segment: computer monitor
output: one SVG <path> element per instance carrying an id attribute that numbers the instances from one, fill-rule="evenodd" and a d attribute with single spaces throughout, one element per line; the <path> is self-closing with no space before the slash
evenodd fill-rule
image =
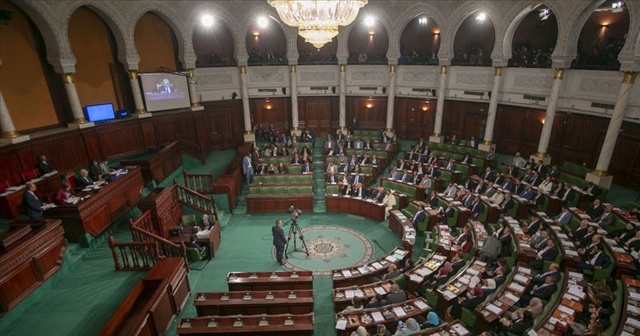
<path id="1" fill-rule="evenodd" d="M 103 104 L 89 105 L 85 106 L 85 111 L 88 121 L 92 122 L 96 122 L 110 120 L 115 119 L 115 112 L 112 103 Z"/>

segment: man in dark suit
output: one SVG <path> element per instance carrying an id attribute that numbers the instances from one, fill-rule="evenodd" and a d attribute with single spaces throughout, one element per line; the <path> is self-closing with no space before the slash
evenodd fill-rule
<path id="1" fill-rule="evenodd" d="M 490 167 L 487 167 L 481 177 L 483 180 L 488 181 L 492 181 L 494 180 L 494 176 L 492 171 Z"/>
<path id="2" fill-rule="evenodd" d="M 599 199 L 595 199 L 593 202 L 593 205 L 586 210 L 586 213 L 593 219 L 600 217 L 604 211 L 604 208 L 603 208 Z"/>
<path id="3" fill-rule="evenodd" d="M 577 229 L 572 232 L 567 233 L 569 237 L 571 237 L 574 242 L 578 242 L 582 241 L 584 237 L 588 232 L 588 227 L 589 221 L 586 219 L 584 219 L 580 221 L 579 226 Z"/>
<path id="4" fill-rule="evenodd" d="M 547 172 L 547 168 L 544 164 L 542 160 L 539 160 L 537 165 L 536 165 L 534 169 L 539 175 L 544 176 L 545 176 Z"/>
<path id="5" fill-rule="evenodd" d="M 603 248 L 601 244 L 597 244 L 591 249 L 591 253 L 586 261 L 578 263 L 577 268 L 578 273 L 584 270 L 590 270 L 592 271 L 596 269 L 600 269 L 608 267 L 611 263 L 611 261 L 607 254 L 603 252 Z"/>
<path id="6" fill-rule="evenodd" d="M 549 277 L 553 277 L 557 280 L 556 281 L 560 279 L 561 274 L 559 270 L 559 265 L 556 263 L 551 263 L 547 272 L 541 273 L 538 274 L 533 277 L 532 278 L 527 288 L 527 291 L 531 291 L 535 285 L 540 285 L 546 282 L 546 278 Z"/>
<path id="7" fill-rule="evenodd" d="M 327 176 L 326 183 L 330 183 L 333 184 L 338 182 L 339 180 L 335 173 L 332 173 Z"/>
<path id="8" fill-rule="evenodd" d="M 613 212 L 613 205 L 609 204 L 610 205 L 607 205 L 604 211 L 599 217 L 593 219 L 601 228 L 607 230 L 608 227 L 612 226 L 616 219 L 616 215 Z"/>
<path id="9" fill-rule="evenodd" d="M 515 202 L 511 197 L 511 196 L 510 192 L 506 192 L 504 198 L 503 202 L 500 205 L 501 212 L 502 214 L 506 214 L 515 206 Z"/>
<path id="10" fill-rule="evenodd" d="M 394 283 L 391 288 L 391 293 L 387 294 L 386 299 L 386 301 L 390 304 L 400 303 L 405 301 L 407 300 L 407 296 L 404 290 L 401 290 L 399 286 L 397 286 L 399 285 Z"/>
<path id="11" fill-rule="evenodd" d="M 192 235 L 189 241 L 185 243 L 185 247 L 197 249 L 200 255 L 203 256 L 206 254 L 206 248 L 197 244 L 197 237 L 196 235 Z"/>
<path id="12" fill-rule="evenodd" d="M 585 192 L 586 192 L 594 197 L 596 197 L 598 196 L 600 191 L 599 190 L 597 186 L 592 182 L 589 182 L 586 188 L 585 187 Z"/>
<path id="13" fill-rule="evenodd" d="M 548 176 L 551 176 L 553 178 L 558 179 L 560 175 L 560 171 L 557 165 L 554 165 L 551 170 L 550 172 L 549 170 Z"/>
<path id="14" fill-rule="evenodd" d="M 254 174 L 251 154 L 247 153 L 247 154 L 242 160 L 242 164 L 243 172 L 245 175 L 246 181 L 249 185 L 253 183 L 253 176 Z M 253 164 L 257 164 L 257 158 L 256 160 Z M 75 183 L 78 184 L 78 182 Z"/>
<path id="15" fill-rule="evenodd" d="M 275 247 L 276 251 L 276 257 L 279 265 L 284 266 L 283 258 L 285 246 L 287 243 L 287 239 L 282 228 L 283 224 L 282 220 L 277 220 L 275 225 L 272 227 L 273 243 Z"/>
<path id="16" fill-rule="evenodd" d="M 537 211 L 542 210 L 541 208 L 545 201 L 544 191 L 540 188 L 539 188 L 536 193 L 535 197 L 531 200 L 531 206 L 530 211 L 533 212 Z"/>
<path id="17" fill-rule="evenodd" d="M 552 277 L 547 277 L 542 285 L 536 286 L 528 293 L 522 296 L 520 302 L 521 306 L 525 306 L 529 304 L 530 300 L 534 297 L 538 297 L 542 300 L 546 300 L 550 298 L 557 289 L 556 278 Z"/>
<path id="18" fill-rule="evenodd" d="M 440 176 L 441 174 L 440 170 L 434 165 L 430 165 L 428 171 L 428 175 L 434 178 L 436 178 Z"/>
<path id="19" fill-rule="evenodd" d="M 201 219 L 198 224 L 201 229 L 204 230 L 211 229 L 213 228 L 215 224 L 212 220 L 213 219 L 209 218 L 208 214 L 203 214 L 202 218 Z"/>
<path id="20" fill-rule="evenodd" d="M 529 267 L 540 270 L 543 269 L 544 263 L 546 261 L 551 261 L 555 260 L 556 256 L 558 255 L 559 251 L 555 243 L 552 239 L 547 239 L 546 243 L 544 248 L 538 251 L 536 259 L 529 262 Z"/>
<path id="21" fill-rule="evenodd" d="M 480 197 L 475 197 L 474 201 L 473 201 L 470 214 L 470 218 L 477 219 L 480 214 L 485 210 L 484 206 L 482 202 L 480 202 Z"/>
<path id="22" fill-rule="evenodd" d="M 425 220 L 426 216 L 426 211 L 424 208 L 420 208 L 414 215 L 412 219 L 412 223 L 415 229 L 416 228 L 417 230 L 417 226 Z"/>
<path id="23" fill-rule="evenodd" d="M 43 174 L 46 174 L 51 172 L 55 170 L 47 160 L 47 157 L 44 155 L 40 155 L 39 159 L 38 160 L 38 167 L 39 171 Z"/>
<path id="24" fill-rule="evenodd" d="M 442 221 L 447 224 L 448 224 L 449 220 L 454 216 L 455 212 L 454 206 L 452 202 L 448 203 L 446 210 L 445 208 L 442 215 Z"/>
<path id="25" fill-rule="evenodd" d="M 81 169 L 80 171 L 80 175 L 76 180 L 76 187 L 79 189 L 83 189 L 87 187 L 88 186 L 93 184 L 93 179 L 89 178 L 89 174 L 87 170 L 85 169 Z"/>
<path id="26" fill-rule="evenodd" d="M 536 234 L 540 228 L 543 222 L 541 218 L 540 220 L 538 213 L 533 213 L 531 216 L 531 221 L 529 225 L 523 228 L 523 232 L 524 230 L 528 235 L 532 236 Z"/>
<path id="27" fill-rule="evenodd" d="M 38 198 L 35 194 L 36 186 L 34 183 L 27 183 L 25 192 L 23 195 L 23 210 L 25 215 L 31 219 L 36 220 L 43 220 L 44 218 L 43 210 L 42 206 L 43 204 Z"/>
<path id="28" fill-rule="evenodd" d="M 512 190 L 512 191 L 514 195 L 519 195 L 524 192 L 525 188 L 525 185 L 521 183 L 520 179 L 518 179 L 516 178 L 513 185 Z"/>
<path id="29" fill-rule="evenodd" d="M 530 184 L 526 186 L 525 189 L 519 196 L 528 200 L 529 201 L 530 201 L 534 199 L 536 195 L 532 188 L 532 187 Z"/>
<path id="30" fill-rule="evenodd" d="M 561 197 L 562 203 L 566 205 L 571 204 L 575 198 L 576 197 L 576 193 L 573 189 L 570 184 L 566 183 L 565 186 L 564 192 Z"/>

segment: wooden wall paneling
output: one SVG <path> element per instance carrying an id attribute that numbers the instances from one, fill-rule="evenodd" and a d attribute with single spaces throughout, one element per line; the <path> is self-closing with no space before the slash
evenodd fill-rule
<path id="1" fill-rule="evenodd" d="M 21 184 L 22 180 L 21 181 L 20 173 L 25 170 L 20 164 L 20 161 L 16 151 L 9 147 L 4 147 L 0 152 L 0 162 L 2 162 L 2 167 L 0 170 L 0 181 L 4 180 L 8 181 L 10 185 Z"/>
<path id="2" fill-rule="evenodd" d="M 145 149 L 153 148 L 159 146 L 156 138 L 156 131 L 154 127 L 154 124 L 150 117 L 145 119 L 139 119 L 140 126 L 144 143 Z"/>
<path id="3" fill-rule="evenodd" d="M 244 143 L 244 129 L 245 129 L 243 113 L 243 109 L 241 101 L 237 100 L 228 103 L 230 110 L 230 117 L 232 122 L 233 134 L 233 148 L 237 148 L 240 144 Z"/>
<path id="4" fill-rule="evenodd" d="M 316 133 L 317 136 L 323 136 L 332 131 L 339 126 L 339 109 L 338 104 L 339 102 L 337 97 L 325 97 L 321 98 L 311 97 L 304 97 L 299 99 L 299 112 L 300 126 L 311 130 Z M 334 126 L 333 116 L 337 116 L 338 119 Z"/>
<path id="5" fill-rule="evenodd" d="M 102 156 L 110 159 L 130 155 L 144 151 L 145 147 L 141 129 L 137 120 L 129 120 L 125 121 L 96 126 L 96 132 L 97 134 Z"/>
<path id="6" fill-rule="evenodd" d="M 37 162 L 37 157 L 41 154 L 46 155 L 53 167 L 62 172 L 70 170 L 74 170 L 87 165 L 88 161 L 88 155 L 82 139 L 78 130 L 70 130 L 65 132 L 34 139 L 27 143 L 19 144 L 16 148 L 21 161 L 22 166 L 28 169 L 36 166 Z"/>
<path id="7" fill-rule="evenodd" d="M 93 157 L 99 160 L 104 157 L 101 150 L 97 132 L 96 131 L 95 126 L 94 128 L 84 129 L 80 131 L 83 140 L 86 153 L 89 158 Z"/>
<path id="8" fill-rule="evenodd" d="M 153 120 L 156 132 L 156 137 L 158 141 L 158 145 L 164 145 L 175 141 L 177 136 L 184 140 L 194 143 L 197 141 L 192 118 L 192 111 L 181 111 L 179 112 L 154 113 Z"/>
<path id="9" fill-rule="evenodd" d="M 555 161 L 568 161 L 580 164 L 584 164 L 589 167 L 594 167 L 596 163 L 599 152 L 592 149 L 596 148 L 600 148 L 608 125 L 608 120 L 591 116 L 572 114 L 560 112 L 556 114 L 550 141 L 549 152 Z"/>
<path id="10" fill-rule="evenodd" d="M 536 153 L 542 126 L 541 121 L 546 111 L 520 107 L 499 105 L 498 107 L 496 123 L 494 134 L 494 141 L 498 147 L 498 152 L 511 153 L 520 152 L 526 157 Z"/>
<path id="11" fill-rule="evenodd" d="M 400 138 L 404 138 L 413 139 L 426 138 L 433 133 L 433 129 L 435 120 L 435 110 L 436 100 L 430 100 L 411 98 L 396 98 L 394 110 L 394 129 Z"/>
<path id="12" fill-rule="evenodd" d="M 193 118 L 194 130 L 196 138 L 196 142 L 206 153 L 210 152 L 209 148 L 210 144 L 209 140 L 211 135 L 210 126 L 208 122 L 207 117 L 203 111 L 197 111 L 199 112 L 194 112 L 192 118 Z"/>
<path id="13" fill-rule="evenodd" d="M 347 104 L 346 123 L 348 128 L 355 114 L 358 121 L 359 129 L 384 129 L 386 125 L 387 97 L 347 97 Z"/>
<path id="14" fill-rule="evenodd" d="M 265 127 L 272 123 L 278 132 L 291 130 L 291 109 L 290 98 L 285 97 L 283 98 L 262 98 L 250 99 L 252 121 L 252 125 L 257 123 L 261 123 Z"/>
<path id="15" fill-rule="evenodd" d="M 465 102 L 448 100 L 444 102 L 443 115 L 443 121 L 442 132 L 447 138 L 455 134 L 458 139 L 468 139 L 472 136 L 480 139 L 484 134 L 483 120 L 487 118 L 488 108 L 488 103 Z"/>
<path id="16" fill-rule="evenodd" d="M 640 143 L 635 139 L 622 135 L 619 136 L 609 169 L 609 173 L 614 176 L 615 183 L 623 183 L 627 181 L 636 186 L 640 186 L 639 179 L 640 181 L 640 167 L 637 162 L 640 158 L 638 158 L 640 150 Z M 635 183 L 634 180 L 634 174 L 635 176 Z"/>

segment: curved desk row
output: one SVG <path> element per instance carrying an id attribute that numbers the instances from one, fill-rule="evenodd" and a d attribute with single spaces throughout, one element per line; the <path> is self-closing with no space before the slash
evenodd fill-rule
<path id="1" fill-rule="evenodd" d="M 374 200 L 359 198 L 360 197 L 339 196 L 327 194 L 325 197 L 326 201 L 326 208 L 327 212 L 338 212 L 350 214 L 371 219 L 377 222 L 385 221 L 385 215 L 386 205 L 378 203 Z"/>
<path id="2" fill-rule="evenodd" d="M 314 325 L 314 314 L 294 315 L 287 315 L 261 315 L 239 316 L 218 316 L 191 318 L 183 318 L 178 321 L 177 326 L 177 331 L 178 335 L 268 335 L 309 336 L 313 335 Z"/>
<path id="3" fill-rule="evenodd" d="M 306 290 L 294 290 L 288 291 L 284 290 L 270 291 L 247 291 L 207 293 L 197 293 L 195 296 L 194 305 L 199 317 L 207 316 L 252 315 L 266 314 L 270 315 L 287 314 L 307 314 L 313 312 L 314 298 L 312 289 Z"/>
<path id="4" fill-rule="evenodd" d="M 227 283 L 230 291 L 263 291 L 286 290 L 304 290 L 313 288 L 313 272 L 309 271 L 299 271 L 297 272 L 230 272 L 227 276 Z"/>
<path id="5" fill-rule="evenodd" d="M 332 275 L 333 283 L 333 288 L 337 288 L 349 286 L 366 284 L 372 282 L 372 279 L 376 277 L 381 278 L 386 271 L 393 264 L 401 264 L 408 256 L 410 252 L 398 247 L 385 256 L 375 261 L 370 262 L 364 265 L 338 270 L 334 270 Z"/>
<path id="6" fill-rule="evenodd" d="M 333 294 L 334 308 L 335 312 L 340 312 L 350 305 L 352 298 L 356 297 L 360 298 L 366 302 L 370 301 L 374 297 L 378 294 L 384 296 L 388 294 L 392 291 L 393 280 L 383 280 L 377 282 L 366 284 L 360 286 L 354 287 L 353 286 L 337 288 L 333 289 Z"/>

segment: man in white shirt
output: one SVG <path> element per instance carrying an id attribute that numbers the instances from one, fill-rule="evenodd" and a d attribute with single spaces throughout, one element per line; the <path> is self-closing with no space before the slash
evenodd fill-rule
<path id="1" fill-rule="evenodd" d="M 524 168 L 527 162 L 521 155 L 519 152 L 517 152 L 513 160 L 513 165 L 518 168 Z"/>
<path id="2" fill-rule="evenodd" d="M 449 182 L 448 186 L 443 193 L 446 198 L 453 198 L 455 197 L 457 193 L 457 189 L 453 182 Z"/>
<path id="3" fill-rule="evenodd" d="M 562 225 L 567 225 L 570 221 L 572 218 L 572 214 L 566 206 L 563 206 L 562 209 L 561 213 L 557 215 L 554 219 L 554 221 Z"/>

